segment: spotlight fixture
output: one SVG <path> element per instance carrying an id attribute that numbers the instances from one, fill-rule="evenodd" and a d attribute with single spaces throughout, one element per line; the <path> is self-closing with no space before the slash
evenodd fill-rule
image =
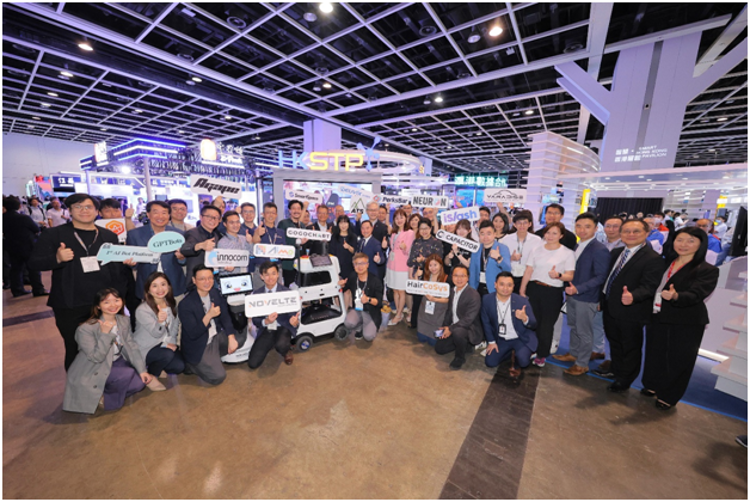
<path id="1" fill-rule="evenodd" d="M 185 134 L 185 131 L 183 130 L 178 130 L 178 133 L 181 134 Z"/>
<path id="2" fill-rule="evenodd" d="M 324 82 L 322 85 L 322 87 L 326 89 L 329 89 L 333 86 L 328 82 Z"/>
<path id="3" fill-rule="evenodd" d="M 198 83 L 202 82 L 202 79 L 199 77 L 195 76 L 191 78 L 192 81 Z"/>
<path id="4" fill-rule="evenodd" d="M 322 89 L 321 85 L 319 83 L 315 83 L 313 87 L 313 91 L 316 92 L 320 92 Z"/>
<path id="5" fill-rule="evenodd" d="M 258 135 L 257 135 L 253 138 L 256 140 L 260 140 L 262 138 Z"/>
<path id="6" fill-rule="evenodd" d="M 139 114 L 143 112 L 143 110 L 139 109 L 138 110 L 137 108 L 132 110 L 134 113 Z"/>
<path id="7" fill-rule="evenodd" d="M 728 118 L 726 117 L 720 117 L 715 120 L 718 122 L 723 122 L 728 120 Z"/>
<path id="8" fill-rule="evenodd" d="M 41 118 L 37 116 L 33 116 L 32 119 L 35 120 L 41 120 Z"/>
<path id="9" fill-rule="evenodd" d="M 322 12 L 326 13 L 330 13 L 333 11 L 333 7 L 332 3 L 328 2 L 322 2 L 319 7 L 321 11 Z"/>
<path id="10" fill-rule="evenodd" d="M 223 118 L 228 121 L 232 119 L 231 115 L 225 115 Z"/>
<path id="11" fill-rule="evenodd" d="M 534 114 L 534 111 L 532 110 L 528 110 L 523 113 L 526 115 L 530 115 Z"/>
<path id="12" fill-rule="evenodd" d="M 73 78 L 74 76 L 71 72 L 65 71 L 61 71 L 60 74 L 61 75 L 68 78 Z"/>
<path id="13" fill-rule="evenodd" d="M 311 12 L 308 12 L 303 15 L 303 17 L 304 19 L 309 22 L 313 22 L 317 21 L 317 16 L 315 13 Z"/>
<path id="14" fill-rule="evenodd" d="M 107 128 L 100 128 L 100 131 L 105 132 L 107 131 Z"/>
<path id="15" fill-rule="evenodd" d="M 443 102 L 443 98 L 441 96 L 437 96 L 436 98 L 435 96 L 435 102 L 437 103 L 441 103 Z"/>
<path id="16" fill-rule="evenodd" d="M 58 97 L 58 94 L 54 92 L 47 92 L 47 96 L 48 95 L 52 97 Z"/>
<path id="17" fill-rule="evenodd" d="M 412 128 L 411 130 L 412 132 L 416 132 L 419 130 L 416 128 Z"/>
<path id="18" fill-rule="evenodd" d="M 477 132 L 475 135 L 477 136 L 481 136 L 483 134 L 481 132 Z"/>
<path id="19" fill-rule="evenodd" d="M 45 108 L 49 108 L 51 105 L 50 103 L 42 102 L 41 101 L 41 106 Z"/>
<path id="20" fill-rule="evenodd" d="M 495 25 L 490 29 L 489 34 L 490 36 L 495 37 L 499 36 L 503 31 L 503 30 L 499 25 Z"/>
<path id="21" fill-rule="evenodd" d="M 131 172 L 131 168 L 128 166 L 124 166 L 121 168 L 121 172 L 124 174 L 130 174 Z"/>
<path id="22" fill-rule="evenodd" d="M 79 48 L 85 51 L 92 51 L 94 50 L 90 43 L 85 39 L 81 42 L 78 45 Z"/>
<path id="23" fill-rule="evenodd" d="M 424 99 L 423 103 L 424 105 L 428 105 L 431 104 L 431 101 L 429 97 L 428 97 Z"/>
<path id="24" fill-rule="evenodd" d="M 185 83 L 190 86 L 194 86 L 197 84 L 192 80 L 186 80 Z"/>
<path id="25" fill-rule="evenodd" d="M 476 27 L 472 27 L 471 32 L 471 33 L 467 39 L 468 42 L 472 44 L 479 42 L 481 39 L 481 34 L 477 32 Z"/>

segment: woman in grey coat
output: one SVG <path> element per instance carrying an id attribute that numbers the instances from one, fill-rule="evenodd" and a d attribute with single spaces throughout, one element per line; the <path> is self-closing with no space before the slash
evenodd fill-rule
<path id="1" fill-rule="evenodd" d="M 115 288 L 106 288 L 96 294 L 91 318 L 78 327 L 75 337 L 79 347 L 79 351 L 68 372 L 63 407 L 65 411 L 94 414 L 99 403 L 106 410 L 115 410 L 122 407 L 126 398 L 142 390 L 153 378 L 146 370 L 144 358 L 132 338 L 129 318 L 121 314 L 123 310 L 123 301 Z"/>

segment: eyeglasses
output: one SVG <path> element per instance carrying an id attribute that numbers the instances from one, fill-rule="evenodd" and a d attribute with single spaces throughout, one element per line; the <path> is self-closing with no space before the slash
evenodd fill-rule
<path id="1" fill-rule="evenodd" d="M 204 215 L 202 215 L 201 218 L 205 218 L 209 220 L 213 220 L 214 221 L 219 220 L 219 217 L 206 214 Z"/>
<path id="2" fill-rule="evenodd" d="M 621 230 L 621 234 L 625 235 L 640 234 L 645 233 L 644 230 L 640 229 L 637 229 L 633 230 Z"/>
<path id="3" fill-rule="evenodd" d="M 370 263 L 368 262 L 360 261 L 362 262 L 358 262 L 354 263 L 354 266 L 366 266 Z"/>
<path id="4" fill-rule="evenodd" d="M 88 205 L 84 206 L 80 204 L 76 204 L 71 206 L 71 208 L 76 210 L 83 211 L 92 211 L 96 210 L 95 206 L 93 205 Z"/>

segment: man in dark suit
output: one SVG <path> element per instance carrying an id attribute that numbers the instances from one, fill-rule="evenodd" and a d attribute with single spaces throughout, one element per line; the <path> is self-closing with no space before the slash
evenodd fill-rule
<path id="1" fill-rule="evenodd" d="M 317 221 L 306 228 L 310 230 L 326 232 L 326 231 L 330 232 L 332 228 L 328 221 L 328 207 L 324 205 L 319 205 L 316 212 L 317 216 Z M 328 255 L 329 242 L 321 241 L 309 240 L 307 244 L 308 254 Z"/>
<path id="2" fill-rule="evenodd" d="M 186 364 L 186 373 L 194 373 L 210 385 L 219 385 L 227 377 L 220 358 L 233 353 L 246 342 L 247 334 L 244 330 L 238 335 L 232 323 L 227 303 L 214 284 L 213 270 L 200 263 L 193 268 L 192 280 L 194 287 L 178 305 L 178 313 L 182 327 L 181 348 Z"/>
<path id="3" fill-rule="evenodd" d="M 217 229 L 221 220 L 222 213 L 217 207 L 210 205 L 205 205 L 200 212 L 200 225 L 184 233 L 185 242 L 180 250 L 181 254 L 186 258 L 186 277 L 190 278 L 194 277 L 193 270 L 196 266 L 203 264 L 205 260 L 205 252 L 211 252 L 223 235 Z M 194 289 L 193 285 L 189 284 L 187 289 Z"/>
<path id="4" fill-rule="evenodd" d="M 258 330 L 258 334 L 249 353 L 248 362 L 249 369 L 257 369 L 263 362 L 273 347 L 284 359 L 285 364 L 289 365 L 293 364 L 293 355 L 291 345 L 291 340 L 296 334 L 296 330 L 299 325 L 299 313 L 292 314 L 288 313 L 279 314 L 275 312 L 265 317 L 255 317 L 251 320 Z M 263 280 L 264 286 L 253 291 L 253 295 L 281 292 L 290 290 L 285 286 L 278 283 L 279 271 L 276 263 L 268 261 L 261 264 L 260 273 Z"/>
<path id="5" fill-rule="evenodd" d="M 469 269 L 462 265 L 457 265 L 452 272 L 452 278 L 454 287 L 451 291 L 449 299 L 449 307 L 446 311 L 442 329 L 442 334 L 437 341 L 435 347 L 436 353 L 443 355 L 455 350 L 455 357 L 450 364 L 450 369 L 459 370 L 465 362 L 465 355 L 467 350 L 480 343 L 484 337 L 480 315 L 481 303 L 481 296 L 477 291 L 468 285 L 469 279 Z"/>
<path id="6" fill-rule="evenodd" d="M 610 344 L 612 362 L 609 376 L 613 376 L 616 381 L 607 388 L 613 392 L 623 392 L 627 390 L 640 372 L 644 325 L 650 320 L 654 295 L 659 284 L 665 267 L 663 259 L 645 242 L 649 231 L 648 224 L 641 220 L 627 220 L 621 227 L 620 235 L 625 247 L 611 250 L 610 271 L 604 284 L 602 305 L 605 332 Z"/>
<path id="7" fill-rule="evenodd" d="M 564 207 L 559 204 L 553 203 L 548 205 L 545 211 L 545 221 L 546 225 L 552 223 L 561 221 L 565 212 Z M 560 243 L 569 249 L 574 250 L 575 246 L 577 242 L 576 235 L 566 228 L 565 231 L 560 241 Z M 543 239 L 547 229 L 547 226 L 546 226 L 534 233 Z"/>
<path id="8" fill-rule="evenodd" d="M 373 225 L 368 219 L 360 224 L 361 238 L 355 249 L 357 253 L 364 253 L 369 258 L 369 272 L 377 276 L 382 281 L 379 274 L 379 265 L 386 262 L 382 247 L 382 243 L 373 235 Z"/>
<path id="9" fill-rule="evenodd" d="M 512 274 L 506 271 L 498 274 L 495 280 L 495 295 L 487 294 L 482 299 L 481 319 L 484 329 L 484 335 L 488 345 L 484 363 L 491 368 L 496 367 L 514 351 L 516 360 L 521 368 L 527 367 L 530 363 L 532 353 L 536 351 L 538 343 L 536 336 L 533 331 L 536 327 L 536 321 L 528 299 L 514 293 L 514 280 Z M 517 376 L 521 373 L 515 369 L 515 360 L 511 369 L 511 376 Z"/>
<path id="10" fill-rule="evenodd" d="M 380 261 L 374 262 L 374 255 L 368 255 L 370 259 L 370 267 L 374 267 L 375 272 L 381 282 L 384 280 L 386 271 L 386 257 L 383 251 L 382 243 L 388 234 L 388 226 L 378 219 L 379 213 L 379 206 L 377 202 L 372 201 L 367 204 L 366 208 L 369 220 L 364 221 L 360 221 L 361 215 L 357 214 L 356 218 L 355 233 L 365 239 L 363 231 L 363 225 L 369 221 L 373 227 L 370 232 L 371 238 L 378 242 L 380 251 L 382 255 Z"/>
<path id="11" fill-rule="evenodd" d="M 23 273 L 41 229 L 28 215 L 19 213 L 20 205 L 19 199 L 13 196 L 3 198 L 3 206 L 6 211 L 3 215 L 3 232 L 7 244 L 5 247 L 10 257 L 10 287 L 13 297 L 18 297 L 31 293 L 23 286 Z M 28 270 L 28 274 L 32 288 L 33 296 L 44 296 L 48 294 L 44 287 L 39 270 Z"/>
<path id="12" fill-rule="evenodd" d="M 574 277 L 565 289 L 567 302 L 567 321 L 570 328 L 570 352 L 564 355 L 553 355 L 555 359 L 576 363 L 563 372 L 577 377 L 588 372 L 593 345 L 593 323 L 598 309 L 601 290 L 609 271 L 610 253 L 606 246 L 595 239 L 598 221 L 593 213 L 583 213 L 576 218 L 575 229 L 580 241 L 575 248 L 576 262 Z"/>

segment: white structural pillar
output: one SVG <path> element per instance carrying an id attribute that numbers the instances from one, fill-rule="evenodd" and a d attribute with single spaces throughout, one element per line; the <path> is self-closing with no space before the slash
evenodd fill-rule
<path id="1" fill-rule="evenodd" d="M 530 210 L 534 216 L 535 222 L 539 221 L 543 207 L 549 203 L 549 195 L 554 201 L 554 197 L 558 192 L 559 175 L 563 174 L 567 175 L 580 174 L 584 177 L 586 173 L 599 172 L 599 158 L 594 152 L 584 146 L 558 134 L 547 131 L 530 135 L 531 140 L 531 154 L 527 184 L 527 198 L 524 208 Z M 583 190 L 587 187 L 582 183 L 582 179 L 566 178 L 563 183 L 561 205 L 566 209 L 563 221 L 566 228 L 572 228 L 578 209 Z"/>
<path id="2" fill-rule="evenodd" d="M 747 57 L 747 42 L 743 41 L 699 76 L 693 76 L 702 33 L 692 33 L 687 35 L 622 50 L 618 57 L 611 90 L 606 89 L 574 62 L 563 63 L 554 67 L 563 77 L 556 81 L 596 117 L 606 127 L 601 152 L 602 171 L 624 171 L 673 167 L 687 104 Z"/>
<path id="3" fill-rule="evenodd" d="M 305 152 L 336 150 L 341 148 L 341 140 L 342 136 L 340 127 L 325 121 L 319 119 L 315 119 L 303 123 L 303 147 Z"/>

